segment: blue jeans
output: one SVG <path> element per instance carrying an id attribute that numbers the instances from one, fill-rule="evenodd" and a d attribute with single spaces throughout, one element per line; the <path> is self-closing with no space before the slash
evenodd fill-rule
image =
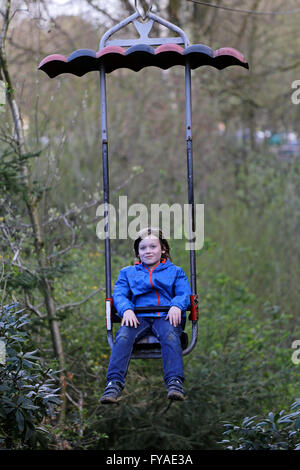
<path id="1" fill-rule="evenodd" d="M 129 363 L 133 347 L 135 341 L 152 332 L 158 339 L 161 345 L 161 349 L 165 385 L 172 379 L 177 379 L 184 382 L 183 363 L 182 350 L 180 338 L 182 330 L 182 325 L 175 327 L 164 317 L 158 318 L 144 318 L 138 317 L 140 324 L 137 328 L 128 326 L 121 326 L 117 332 L 115 338 L 107 373 L 107 381 L 115 381 L 119 382 L 124 386 Z"/>

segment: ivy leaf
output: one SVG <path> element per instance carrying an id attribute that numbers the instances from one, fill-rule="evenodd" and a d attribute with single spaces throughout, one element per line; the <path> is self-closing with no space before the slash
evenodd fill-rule
<path id="1" fill-rule="evenodd" d="M 19 408 L 16 412 L 16 419 L 18 426 L 19 431 L 22 433 L 24 430 L 24 417 L 20 409 Z"/>

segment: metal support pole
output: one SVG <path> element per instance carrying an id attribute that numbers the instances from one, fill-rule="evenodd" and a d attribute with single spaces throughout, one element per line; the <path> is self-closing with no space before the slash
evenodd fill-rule
<path id="1" fill-rule="evenodd" d="M 111 286 L 111 272 L 110 249 L 109 226 L 109 175 L 108 152 L 107 125 L 107 117 L 106 94 L 106 78 L 104 65 L 100 67 L 100 84 L 101 106 L 101 127 L 102 149 L 103 184 L 104 200 L 105 235 L 105 254 L 106 276 L 106 298 L 111 298 L 112 291 Z"/>
<path id="2" fill-rule="evenodd" d="M 110 348 L 113 346 L 113 332 L 111 318 L 111 305 L 110 300 L 112 296 L 111 275 L 111 260 L 110 253 L 111 255 L 109 232 L 109 175 L 108 152 L 107 121 L 106 87 L 106 81 L 105 66 L 100 66 L 100 87 L 101 109 L 101 130 L 102 152 L 103 183 L 104 202 L 105 234 L 105 258 L 106 280 L 106 301 L 105 305 L 106 313 L 107 337 Z"/>
<path id="3" fill-rule="evenodd" d="M 189 224 L 190 261 L 191 288 L 193 296 L 196 292 L 196 271 L 195 248 L 195 221 L 194 198 L 193 169 L 192 135 L 192 120 L 191 97 L 191 71 L 189 63 L 187 61 L 185 68 L 185 82 L 186 104 L 186 129 L 187 151 L 187 167 L 188 189 Z"/>
<path id="4" fill-rule="evenodd" d="M 197 295 L 196 288 L 196 270 L 195 247 L 195 222 L 194 199 L 193 168 L 192 134 L 192 116 L 191 93 L 191 69 L 188 60 L 185 67 L 185 87 L 186 109 L 186 130 L 187 152 L 187 167 L 188 189 L 189 224 L 190 263 L 190 276 L 191 290 L 193 295 Z M 192 338 L 188 347 L 183 351 L 183 355 L 189 354 L 196 344 L 198 333 L 198 321 L 192 321 Z"/>

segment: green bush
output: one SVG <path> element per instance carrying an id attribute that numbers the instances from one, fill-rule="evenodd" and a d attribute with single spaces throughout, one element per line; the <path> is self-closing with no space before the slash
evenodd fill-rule
<path id="1" fill-rule="evenodd" d="M 129 450 L 136 449 L 195 450 L 222 449 L 220 442 L 223 436 L 223 424 L 225 420 L 239 422 L 247 413 L 254 415 L 267 412 L 271 406 L 282 407 L 295 395 L 300 371 L 291 361 L 289 318 L 280 307 L 265 301 L 258 315 L 254 310 L 256 298 L 243 283 L 220 272 L 216 275 L 207 275 L 206 284 L 200 291 L 199 337 L 195 350 L 185 358 L 185 385 L 186 399 L 184 403 L 169 403 L 166 397 L 166 391 L 163 381 L 161 360 L 143 360 L 131 361 L 122 400 L 119 406 L 109 408 L 99 405 L 99 398 L 103 391 L 106 379 L 105 375 L 109 358 L 109 352 L 103 332 L 97 331 L 100 344 L 90 341 L 83 352 L 86 360 L 77 363 L 75 372 L 78 377 L 82 366 L 87 372 L 85 378 L 85 406 L 91 417 L 85 420 L 86 425 L 80 440 L 71 436 L 71 445 L 78 449 L 116 449 Z M 73 330 L 89 338 L 96 323 L 87 326 L 88 311 L 84 318 L 86 324 L 74 329 L 75 315 L 72 324 Z M 187 331 L 191 337 L 191 324 L 187 321 Z M 107 439 L 99 439 L 100 435 L 106 435 Z M 95 359 L 100 362 L 96 366 Z"/>
<path id="2" fill-rule="evenodd" d="M 47 427 L 46 420 L 55 414 L 54 406 L 60 402 L 57 394 L 58 389 L 55 389 L 55 375 L 52 370 L 43 368 L 35 351 L 25 351 L 30 343 L 28 334 L 24 329 L 30 322 L 28 315 L 23 313 L 24 309 L 16 311 L 18 304 L 4 306 L 0 314 L 0 337 L 2 352 L 5 348 L 5 357 L 1 357 L 0 368 L 0 449 L 30 449 L 47 448 L 53 436 Z"/>
<path id="3" fill-rule="evenodd" d="M 244 418 L 240 426 L 229 423 L 225 423 L 226 430 L 223 434 L 227 437 L 221 442 L 228 450 L 300 450 L 300 399 L 297 399 L 291 406 L 291 412 L 287 413 L 283 410 L 275 414 L 272 412 L 268 413 L 268 418 L 260 419 L 256 416 Z"/>

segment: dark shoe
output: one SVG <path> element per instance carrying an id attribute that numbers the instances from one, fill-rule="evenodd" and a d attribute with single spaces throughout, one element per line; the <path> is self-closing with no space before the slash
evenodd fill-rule
<path id="1" fill-rule="evenodd" d="M 168 385 L 167 384 L 168 392 L 167 398 L 173 400 L 183 401 L 184 399 L 184 393 L 183 389 L 182 384 L 179 380 L 175 379 L 175 380 L 170 381 Z"/>
<path id="2" fill-rule="evenodd" d="M 103 394 L 100 400 L 101 404 L 106 404 L 117 403 L 121 398 L 122 392 L 122 388 L 119 382 L 114 382 L 110 381 L 107 385 Z"/>

